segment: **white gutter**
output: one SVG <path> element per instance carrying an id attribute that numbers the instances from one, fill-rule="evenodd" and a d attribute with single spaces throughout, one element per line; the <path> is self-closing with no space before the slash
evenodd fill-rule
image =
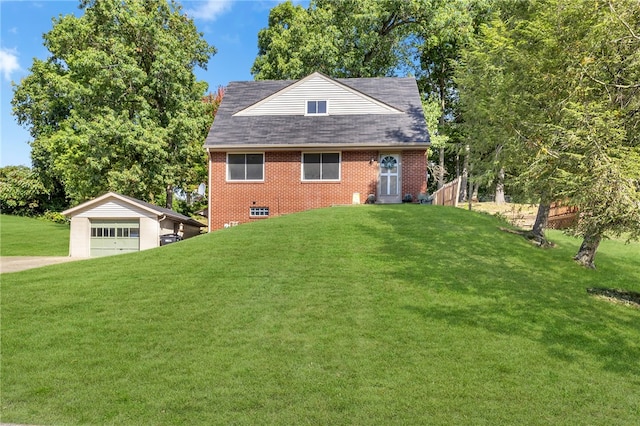
<path id="1" fill-rule="evenodd" d="M 204 147 L 210 152 L 222 152 L 237 151 L 258 150 L 270 151 L 315 150 L 322 150 L 331 149 L 345 151 L 362 150 L 400 149 L 405 148 L 410 149 L 427 148 L 431 145 L 430 142 L 410 142 L 408 143 L 382 144 L 346 144 L 342 143 L 290 144 L 243 144 L 240 146 L 236 144 L 232 145 L 208 145 Z"/>

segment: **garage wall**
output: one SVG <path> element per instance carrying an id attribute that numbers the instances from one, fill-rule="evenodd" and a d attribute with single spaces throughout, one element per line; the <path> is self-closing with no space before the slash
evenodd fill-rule
<path id="1" fill-rule="evenodd" d="M 156 217 L 151 218 L 147 217 L 140 217 L 140 251 L 144 250 L 157 247 L 159 246 L 159 225 Z"/>
<path id="2" fill-rule="evenodd" d="M 178 222 L 171 219 L 166 219 L 160 222 L 160 235 L 168 234 L 177 233 L 181 234 L 184 239 L 190 238 L 201 234 L 201 227 L 192 226 L 187 224 L 182 224 Z"/>
<path id="3" fill-rule="evenodd" d="M 170 219 L 165 219 L 160 222 L 160 231 L 159 235 L 177 233 L 179 229 L 179 224 L 178 224 L 174 221 Z"/>
<path id="4" fill-rule="evenodd" d="M 70 224 L 70 244 L 69 255 L 72 257 L 90 257 L 90 244 L 91 224 L 89 219 L 85 217 L 80 217 L 76 216 L 71 219 Z"/>
<path id="5" fill-rule="evenodd" d="M 201 228 L 195 226 L 185 225 L 183 227 L 183 238 L 186 238 L 185 239 L 200 235 L 201 233 Z"/>

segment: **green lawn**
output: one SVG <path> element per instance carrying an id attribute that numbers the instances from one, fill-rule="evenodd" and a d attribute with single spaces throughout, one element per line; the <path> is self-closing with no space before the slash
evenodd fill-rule
<path id="1" fill-rule="evenodd" d="M 69 225 L 62 224 L 58 224 L 40 219 L 7 215 L 0 215 L 0 256 L 67 256 L 69 253 Z"/>
<path id="2" fill-rule="evenodd" d="M 149 251 L 53 266 L 2 276 L 2 422 L 29 424 L 205 424 L 395 424 L 402 425 L 503 424 L 636 425 L 640 416 L 640 309 L 609 303 L 586 294 L 587 287 L 608 287 L 640 291 L 640 244 L 603 242 L 595 271 L 581 268 L 570 261 L 580 242 L 552 232 L 557 248 L 546 250 L 536 249 L 519 236 L 499 231 L 503 224 L 489 215 L 438 206 L 398 205 L 329 208 L 276 218 L 227 229 Z"/>

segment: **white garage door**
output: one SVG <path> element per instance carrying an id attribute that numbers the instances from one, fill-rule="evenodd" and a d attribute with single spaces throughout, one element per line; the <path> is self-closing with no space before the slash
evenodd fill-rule
<path id="1" fill-rule="evenodd" d="M 104 221 L 91 221 L 91 257 L 104 256 L 139 251 L 139 220 L 117 221 Z"/>

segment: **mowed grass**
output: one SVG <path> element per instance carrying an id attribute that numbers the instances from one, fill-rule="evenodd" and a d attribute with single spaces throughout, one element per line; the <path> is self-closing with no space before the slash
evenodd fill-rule
<path id="1" fill-rule="evenodd" d="M 0 215 L 0 256 L 67 256 L 69 253 L 69 237 L 70 229 L 69 225 L 50 222 L 45 220 L 25 217 L 6 215 Z"/>
<path id="2" fill-rule="evenodd" d="M 549 250 L 536 249 L 519 236 L 499 231 L 504 224 L 489 215 L 438 206 L 400 205 L 329 208 L 265 220 L 235 227 L 145 252 L 64 264 L 2 276 L 2 421 L 26 424 L 400 424 L 509 424 L 636 425 L 640 416 L 640 310 L 606 302 L 588 295 L 585 288 L 600 286 L 640 291 L 640 245 L 606 240 L 597 258 L 598 270 L 585 270 L 570 261 L 580 242 L 553 232 L 557 247 Z"/>

